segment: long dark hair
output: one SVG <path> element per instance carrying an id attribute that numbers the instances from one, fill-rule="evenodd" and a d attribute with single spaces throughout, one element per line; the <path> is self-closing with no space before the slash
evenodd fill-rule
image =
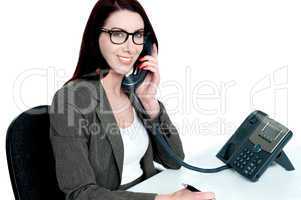
<path id="1" fill-rule="evenodd" d="M 110 68 L 100 51 L 99 46 L 98 40 L 100 33 L 99 29 L 104 25 L 106 19 L 114 12 L 125 9 L 130 11 L 137 12 L 142 18 L 144 22 L 144 29 L 147 34 L 148 32 L 148 39 L 158 47 L 158 42 L 154 31 L 145 11 L 139 2 L 135 0 L 99 0 L 95 5 L 90 15 L 86 25 L 82 40 L 80 52 L 78 62 L 74 73 L 71 79 L 66 82 L 65 85 L 69 82 L 80 78 L 85 75 L 95 72 L 99 69 L 107 73 Z M 89 79 L 97 79 L 97 76 L 89 76 L 88 80 Z M 143 50 L 140 56 L 143 56 Z M 106 74 L 104 72 L 104 77 Z"/>

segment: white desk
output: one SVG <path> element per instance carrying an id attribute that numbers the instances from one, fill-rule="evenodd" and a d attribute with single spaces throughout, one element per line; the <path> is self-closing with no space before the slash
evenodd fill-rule
<path id="1" fill-rule="evenodd" d="M 215 193 L 217 200 L 275 200 L 301 200 L 301 147 L 289 148 L 285 149 L 296 170 L 288 172 L 277 164 L 274 164 L 269 167 L 257 182 L 251 182 L 246 179 L 231 169 L 224 170 L 218 173 L 210 174 L 205 174 L 192 171 L 182 167 L 180 170 L 171 170 L 167 169 L 145 181 L 129 189 L 129 191 L 142 192 L 148 192 L 162 194 L 171 193 L 181 188 L 182 188 L 182 183 L 190 184 L 203 191 L 211 191 Z M 223 165 L 223 163 L 213 156 L 218 152 L 219 148 L 217 148 L 202 153 L 204 154 L 197 156 L 200 158 L 192 158 L 188 160 L 198 160 L 198 162 L 188 162 L 191 164 L 205 168 L 212 168 Z"/>

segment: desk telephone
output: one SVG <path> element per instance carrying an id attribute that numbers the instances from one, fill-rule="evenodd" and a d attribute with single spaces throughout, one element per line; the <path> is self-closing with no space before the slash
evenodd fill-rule
<path id="1" fill-rule="evenodd" d="M 174 153 L 169 145 L 165 135 L 161 134 L 158 126 L 155 128 L 156 132 L 153 136 L 162 145 L 169 156 L 179 164 L 189 169 L 205 173 L 214 173 L 226 169 L 231 168 L 233 169 L 246 178 L 253 182 L 257 181 L 264 172 L 271 164 L 274 161 L 282 166 L 289 171 L 295 169 L 286 155 L 282 150 L 283 148 L 293 135 L 291 131 L 281 124 L 268 117 L 268 115 L 260 111 L 254 111 L 248 116 L 227 142 L 215 156 L 227 165 L 212 169 L 205 169 L 189 165 L 180 159 Z M 147 74 L 147 71 L 141 70 L 135 68 L 133 72 L 130 76 L 124 77 L 122 84 L 123 89 L 134 92 L 137 87 L 142 83 Z M 144 43 L 144 48 L 141 55 L 151 54 L 152 42 L 148 40 Z M 143 106 L 137 97 L 134 101 L 143 111 Z"/>
<path id="2" fill-rule="evenodd" d="M 268 115 L 260 111 L 255 111 L 250 114 L 227 142 L 218 153 L 217 157 L 222 161 L 242 175 L 252 181 L 257 181 L 271 163 L 274 161 L 282 166 L 289 171 L 295 169 L 282 149 L 291 138 L 293 134 L 289 129 L 274 120 L 269 118 Z"/>
<path id="3" fill-rule="evenodd" d="M 158 126 L 156 128 L 155 138 L 164 148 L 168 155 L 183 167 L 196 171 L 204 173 L 215 173 L 226 169 L 231 168 L 249 180 L 254 182 L 257 181 L 264 172 L 274 161 L 289 171 L 294 170 L 294 167 L 282 149 L 291 138 L 293 134 L 290 130 L 274 120 L 269 118 L 268 115 L 260 111 L 254 111 L 248 116 L 218 153 L 216 156 L 227 165 L 211 169 L 205 169 L 193 166 L 190 165 L 179 159 L 171 149 L 164 135 L 160 134 L 160 130 Z"/>

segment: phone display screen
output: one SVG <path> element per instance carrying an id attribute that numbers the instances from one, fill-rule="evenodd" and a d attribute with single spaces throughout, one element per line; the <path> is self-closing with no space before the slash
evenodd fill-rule
<path id="1" fill-rule="evenodd" d="M 259 135 L 261 137 L 269 142 L 273 142 L 275 139 L 276 141 L 279 135 L 280 135 L 282 131 L 281 129 L 274 126 L 273 127 L 270 123 L 268 124 L 264 127 L 262 131 Z"/>

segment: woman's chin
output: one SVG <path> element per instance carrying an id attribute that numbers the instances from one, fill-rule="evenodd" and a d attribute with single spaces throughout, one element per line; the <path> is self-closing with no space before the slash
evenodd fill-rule
<path id="1" fill-rule="evenodd" d="M 112 68 L 111 69 L 111 70 L 120 75 L 126 76 L 130 75 L 133 71 L 134 67 L 133 69 L 133 65 L 120 65 L 119 63 L 118 67 Z"/>
<path id="2" fill-rule="evenodd" d="M 131 75 L 129 74 L 133 73 L 133 67 L 128 68 L 128 66 L 126 67 L 129 69 L 125 70 L 127 68 L 125 67 L 123 68 L 118 71 L 119 74 L 126 76 Z"/>
<path id="3" fill-rule="evenodd" d="M 115 70 L 111 70 L 115 72 L 114 73 L 118 74 L 119 75 L 126 76 L 130 75 L 133 71 L 133 68 L 132 68 L 128 70 L 119 70 L 121 69 Z"/>
<path id="4" fill-rule="evenodd" d="M 125 75 L 126 76 L 128 76 L 132 74 L 133 72 L 133 67 L 131 67 L 130 70 L 127 71 Z"/>

